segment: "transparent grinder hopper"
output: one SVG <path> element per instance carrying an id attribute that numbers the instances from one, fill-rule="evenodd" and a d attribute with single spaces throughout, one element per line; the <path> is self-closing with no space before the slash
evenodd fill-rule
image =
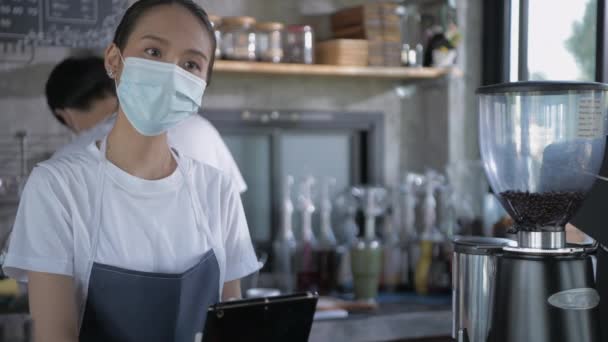
<path id="1" fill-rule="evenodd" d="M 606 140 L 606 106 L 608 85 L 596 83 L 561 82 L 519 82 L 483 87 L 478 90 L 480 117 L 480 145 L 483 164 L 491 186 L 514 221 L 514 229 L 518 232 L 519 248 L 542 249 L 560 249 L 565 247 L 565 225 L 579 208 L 596 179 L 602 164 Z"/>

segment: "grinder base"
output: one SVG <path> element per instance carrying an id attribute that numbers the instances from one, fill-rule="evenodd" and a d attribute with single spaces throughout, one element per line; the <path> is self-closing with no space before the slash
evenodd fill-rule
<path id="1" fill-rule="evenodd" d="M 531 254 L 505 251 L 502 255 L 498 255 L 495 300 L 488 342 L 520 342 L 524 341 L 545 342 L 600 342 L 599 309 L 599 295 L 596 291 L 591 256 L 584 253 L 560 255 L 551 255 Z"/>

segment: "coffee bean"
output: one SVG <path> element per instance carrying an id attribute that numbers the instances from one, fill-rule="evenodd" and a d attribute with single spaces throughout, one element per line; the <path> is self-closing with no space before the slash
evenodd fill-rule
<path id="1" fill-rule="evenodd" d="M 504 207 L 515 222 L 515 226 L 516 230 L 531 231 L 564 229 L 565 225 L 578 209 L 582 203 L 584 198 L 584 194 L 580 192 L 556 192 L 534 193 L 518 191 L 506 191 L 499 194 Z"/>

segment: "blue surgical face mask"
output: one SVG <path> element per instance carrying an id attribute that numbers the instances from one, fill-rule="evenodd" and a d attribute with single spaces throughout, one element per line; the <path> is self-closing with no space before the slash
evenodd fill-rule
<path id="1" fill-rule="evenodd" d="M 123 62 L 124 66 L 117 89 L 117 93 L 120 105 L 127 118 L 135 129 L 141 134 L 147 136 L 155 136 L 164 133 L 198 111 L 202 103 L 202 99 L 206 86 L 206 82 L 174 64 L 161 62 L 141 58 L 129 57 Z"/>

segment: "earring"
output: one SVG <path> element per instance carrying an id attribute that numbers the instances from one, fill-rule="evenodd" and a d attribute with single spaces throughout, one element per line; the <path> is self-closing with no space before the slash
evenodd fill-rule
<path id="1" fill-rule="evenodd" d="M 112 70 L 108 70 L 107 73 L 107 74 L 110 78 L 114 78 L 114 72 Z"/>

